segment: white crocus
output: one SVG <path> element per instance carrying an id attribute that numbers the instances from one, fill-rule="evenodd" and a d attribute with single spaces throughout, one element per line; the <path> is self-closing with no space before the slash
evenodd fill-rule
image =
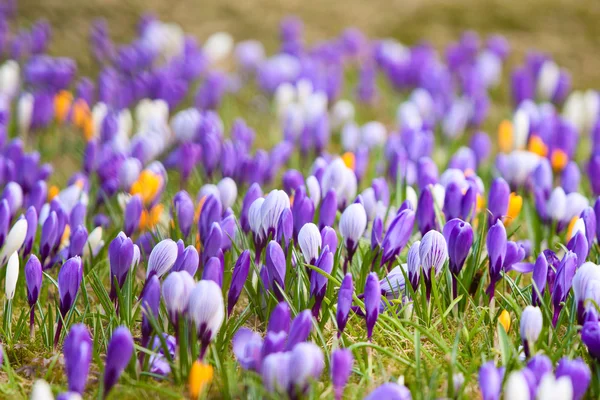
<path id="1" fill-rule="evenodd" d="M 557 379 L 552 372 L 547 372 L 542 378 L 538 387 L 536 399 L 541 400 L 546 400 L 550 399 L 557 400 L 572 400 L 573 396 L 573 388 L 571 380 L 567 374 Z"/>
<path id="2" fill-rule="evenodd" d="M 210 335 L 208 339 L 212 340 L 217 335 L 224 320 L 224 302 L 221 289 L 218 284 L 211 280 L 200 280 L 192 290 L 189 297 L 188 310 L 188 314 L 191 320 L 195 325 L 198 331 L 203 327 Z"/>
<path id="3" fill-rule="evenodd" d="M 331 112 L 331 124 L 333 129 L 336 129 L 354 120 L 355 113 L 355 109 L 353 103 L 345 99 L 341 99 L 336 102 L 333 106 Z"/>
<path id="4" fill-rule="evenodd" d="M 282 190 L 272 190 L 267 196 L 261 207 L 261 223 L 263 231 L 267 234 L 269 234 L 269 230 L 276 230 L 278 226 L 279 220 L 282 213 L 285 208 L 290 208 L 290 200 L 287 194 Z"/>
<path id="5" fill-rule="evenodd" d="M 537 91 L 539 96 L 544 100 L 550 100 L 552 97 L 558 85 L 560 77 L 560 70 L 557 64 L 553 60 L 549 60 L 544 62 L 540 70 L 537 85 Z"/>
<path id="6" fill-rule="evenodd" d="M 4 246 L 0 252 L 0 259 L 3 262 L 12 254 L 20 249 L 24 242 L 26 236 L 28 224 L 26 218 L 22 218 L 17 220 L 11 229 L 6 237 Z"/>
<path id="7" fill-rule="evenodd" d="M 310 175 L 306 180 L 306 188 L 308 197 L 310 198 L 314 205 L 315 209 L 317 208 L 320 202 L 321 198 L 321 190 L 320 183 L 314 175 Z"/>
<path id="8" fill-rule="evenodd" d="M 508 377 L 504 387 L 504 399 L 509 400 L 530 400 L 529 389 L 528 384 L 522 372 L 520 371 L 513 371 Z"/>
<path id="9" fill-rule="evenodd" d="M 513 119 L 513 126 L 514 148 L 520 150 L 524 149 L 527 144 L 527 140 L 529 136 L 530 122 L 529 117 L 526 111 L 522 109 L 518 109 L 515 113 Z"/>
<path id="10" fill-rule="evenodd" d="M 225 210 L 233 206 L 237 197 L 238 192 L 237 190 L 237 186 L 234 180 L 229 177 L 225 177 L 217 184 L 218 192 L 219 190 L 220 199 L 223 209 Z"/>
<path id="11" fill-rule="evenodd" d="M 54 400 L 54 398 L 51 387 L 44 379 L 39 379 L 35 381 L 32 387 L 31 395 L 30 396 L 30 400 Z"/>
<path id="12" fill-rule="evenodd" d="M 307 264 L 311 264 L 315 262 L 319 255 L 319 253 L 322 243 L 321 233 L 316 225 L 312 223 L 308 223 L 303 225 L 298 234 L 298 245 L 299 245 L 305 260 Z"/>
<path id="13" fill-rule="evenodd" d="M 34 101 L 34 96 L 30 93 L 23 93 L 19 98 L 17 106 L 17 122 L 19 129 L 21 135 L 27 134 L 30 128 L 33 111 Z"/>
<path id="14" fill-rule="evenodd" d="M 367 216 L 363 205 L 359 203 L 353 203 L 345 209 L 340 218 L 339 227 L 339 231 L 345 242 L 352 241 L 353 245 L 357 245 L 359 240 L 362 236 L 366 228 L 367 222 Z"/>
<path id="15" fill-rule="evenodd" d="M 178 252 L 177 244 L 171 239 L 164 239 L 153 248 L 150 254 L 148 261 L 147 278 L 153 273 L 156 274 L 159 278 L 161 277 L 172 268 L 177 258 Z"/>
<path id="16" fill-rule="evenodd" d="M 7 60 L 0 68 L 0 94 L 4 96 L 9 99 L 11 99 L 16 95 L 20 85 L 20 70 L 19 65 L 16 61 L 12 60 Z"/>
<path id="17" fill-rule="evenodd" d="M 103 230 L 101 226 L 98 226 L 90 232 L 86 243 L 84 247 L 83 255 L 84 259 L 90 256 L 95 257 L 100 251 L 103 247 L 105 243 L 102 238 Z"/>
<path id="18" fill-rule="evenodd" d="M 17 252 L 13 252 L 9 259 L 6 271 L 5 288 L 5 295 L 8 300 L 12 300 L 14 296 L 16 288 L 19 272 L 19 257 Z"/>
<path id="19" fill-rule="evenodd" d="M 565 219 L 566 213 L 567 200 L 566 195 L 562 187 L 558 186 L 552 191 L 548 201 L 547 207 L 550 217 L 555 221 L 562 221 Z"/>
<path id="20" fill-rule="evenodd" d="M 219 63 L 223 61 L 229 57 L 232 52 L 234 45 L 234 40 L 231 34 L 224 32 L 218 32 L 213 34 L 208 38 L 204 44 L 203 49 L 205 54 L 210 62 L 214 64 Z"/>

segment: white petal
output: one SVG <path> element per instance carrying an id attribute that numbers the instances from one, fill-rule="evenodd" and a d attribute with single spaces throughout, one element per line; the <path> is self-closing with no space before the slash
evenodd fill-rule
<path id="1" fill-rule="evenodd" d="M 9 259 L 6 271 L 5 290 L 6 297 L 8 300 L 12 300 L 14 296 L 17 282 L 19 273 L 19 257 L 17 252 L 13 252 Z"/>

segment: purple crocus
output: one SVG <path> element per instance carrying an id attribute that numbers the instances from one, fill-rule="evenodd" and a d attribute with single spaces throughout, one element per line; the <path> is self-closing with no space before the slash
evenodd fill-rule
<path id="1" fill-rule="evenodd" d="M 557 379 L 563 376 L 568 376 L 571 381 L 573 389 L 573 400 L 581 400 L 585 395 L 591 381 L 591 372 L 589 366 L 580 358 L 571 360 L 566 357 L 564 357 L 559 360 L 555 374 Z"/>
<path id="2" fill-rule="evenodd" d="M 250 230 L 250 225 L 248 215 L 250 207 L 254 201 L 263 195 L 262 189 L 258 183 L 253 183 L 248 190 L 245 195 L 242 203 L 242 208 L 240 214 L 240 224 L 244 233 L 248 233 Z"/>
<path id="3" fill-rule="evenodd" d="M 310 334 L 312 327 L 312 314 L 310 310 L 304 310 L 297 315 L 293 320 L 290 327 L 289 333 L 285 347 L 286 351 L 292 350 L 298 343 L 305 342 L 308 338 Z"/>
<path id="4" fill-rule="evenodd" d="M 416 213 L 416 217 L 417 223 L 419 230 L 422 235 L 426 234 L 428 232 L 437 228 L 437 223 L 435 211 L 434 200 L 433 195 L 429 186 L 425 186 L 422 190 L 418 201 Z"/>
<path id="5" fill-rule="evenodd" d="M 139 195 L 135 195 L 130 198 L 127 204 L 124 211 L 124 232 L 126 236 L 130 236 L 137 230 L 139 226 L 143 208 L 142 200 Z"/>
<path id="6" fill-rule="evenodd" d="M 57 347 L 63 325 L 63 321 L 69 311 L 73 306 L 77 296 L 83 275 L 82 263 L 80 257 L 76 256 L 65 261 L 60 270 L 58 276 L 58 285 L 60 301 L 59 308 L 61 314 L 58 319 L 58 323 L 54 340 L 54 346 Z"/>
<path id="7" fill-rule="evenodd" d="M 122 373 L 131 360 L 134 350 L 134 344 L 132 336 L 129 330 L 125 326 L 121 326 L 114 330 L 108 345 L 103 382 L 103 395 L 105 399 L 118 381 Z"/>
<path id="8" fill-rule="evenodd" d="M 341 400 L 344 389 L 352 372 L 352 367 L 354 360 L 352 351 L 348 349 L 338 349 L 333 351 L 331 357 L 331 379 L 333 384 L 335 399 L 337 400 Z"/>
<path id="9" fill-rule="evenodd" d="M 569 250 L 563 257 L 557 271 L 552 293 L 552 302 L 554 306 L 554 313 L 552 322 L 554 327 L 556 325 L 560 312 L 571 288 L 573 280 L 577 267 L 577 255 Z"/>
<path id="10" fill-rule="evenodd" d="M 548 274 L 548 267 L 549 269 L 548 261 L 544 253 L 541 253 L 536 260 L 533 270 L 532 278 L 533 282 L 532 287 L 532 304 L 535 306 L 539 306 L 545 290 Z"/>
<path id="11" fill-rule="evenodd" d="M 178 241 L 178 253 L 177 258 L 171 270 L 172 271 L 185 271 L 189 273 L 193 277 L 198 269 L 199 263 L 199 256 L 198 252 L 194 246 L 190 245 L 186 247 L 179 254 L 179 252 L 183 246 L 183 241 Z"/>
<path id="12" fill-rule="evenodd" d="M 325 195 L 321 203 L 319 214 L 319 229 L 323 229 L 323 227 L 328 226 L 332 226 L 335 220 L 338 206 L 338 202 L 336 193 L 334 189 L 330 189 Z"/>
<path id="13" fill-rule="evenodd" d="M 583 221 L 585 229 L 585 234 L 587 239 L 588 245 L 588 249 L 592 248 L 596 237 L 597 221 L 597 217 L 593 207 L 587 207 L 581 212 L 580 217 Z"/>
<path id="14" fill-rule="evenodd" d="M 63 350 L 69 391 L 83 395 L 87 381 L 92 354 L 92 340 L 89 331 L 85 325 L 81 324 L 77 324 L 72 326 L 64 342 Z"/>
<path id="15" fill-rule="evenodd" d="M 503 371 L 495 366 L 493 361 L 489 361 L 481 366 L 479 373 L 479 384 L 482 396 L 482 400 L 498 400 L 500 397 L 500 393 L 502 385 L 503 375 Z"/>
<path id="16" fill-rule="evenodd" d="M 79 225 L 70 235 L 70 241 L 68 251 L 68 257 L 73 257 L 78 255 L 81 256 L 84 251 L 84 247 L 87 242 L 88 234 L 87 229 L 83 225 Z"/>
<path id="17" fill-rule="evenodd" d="M 173 212 L 176 218 L 177 224 L 185 239 L 189 235 L 193 223 L 194 211 L 194 205 L 192 199 L 186 191 L 179 191 L 173 198 Z"/>
<path id="18" fill-rule="evenodd" d="M 470 224 L 459 219 L 454 219 L 447 222 L 443 230 L 443 235 L 448 245 L 449 268 L 452 274 L 453 290 L 453 296 L 455 299 L 458 293 L 457 280 L 459 274 L 462 269 L 473 243 L 473 230 Z"/>
<path id="19" fill-rule="evenodd" d="M 161 293 L 160 282 L 157 275 L 152 275 L 148 280 L 145 286 L 141 302 L 143 310 L 142 327 L 142 346 L 146 347 L 149 343 L 150 335 L 153 330 L 148 317 L 148 314 L 152 314 L 155 319 L 158 319 L 158 315 L 160 303 Z"/>
<path id="20" fill-rule="evenodd" d="M 428 300 L 430 299 L 432 283 L 433 278 L 439 275 L 448 257 L 448 246 L 442 234 L 437 231 L 432 230 L 423 236 L 419 246 L 419 258 L 426 287 L 426 295 Z"/>
<path id="21" fill-rule="evenodd" d="M 285 332 L 286 336 L 290 329 L 291 318 L 289 305 L 285 302 L 281 302 L 274 308 L 271 314 L 267 328 L 267 332 L 275 332 L 273 333 Z"/>
<path id="22" fill-rule="evenodd" d="M 40 260 L 43 265 L 47 257 L 51 255 L 51 252 L 57 240 L 58 234 L 58 220 L 56 212 L 52 211 L 48 216 L 42 225 L 42 229 L 40 241 Z M 3 210 L 0 207 L 0 216 Z M 1 203 L 4 204 L 4 201 Z"/>
<path id="23" fill-rule="evenodd" d="M 23 247 L 22 256 L 25 257 L 29 255 L 33 247 L 33 243 L 35 239 L 37 231 L 38 223 L 38 215 L 36 209 L 31 205 L 27 210 L 25 214 L 25 218 L 27 221 L 27 230 Z"/>
<path id="24" fill-rule="evenodd" d="M 586 237 L 583 232 L 577 231 L 572 237 L 569 241 L 567 245 L 567 250 L 571 251 L 575 253 L 577 257 L 577 268 L 579 268 L 585 261 L 587 257 L 588 253 L 588 242 Z"/>
<path id="25" fill-rule="evenodd" d="M 390 225 L 383 239 L 381 246 L 383 250 L 381 261 L 381 265 L 388 264 L 388 269 L 391 269 L 391 264 L 395 261 L 396 257 L 406 245 L 412 233 L 415 217 L 415 212 L 409 209 L 405 209 L 396 216 Z"/>
<path id="26" fill-rule="evenodd" d="M 490 283 L 486 291 L 490 298 L 490 301 L 494 298 L 495 286 L 500 279 L 507 249 L 507 240 L 506 231 L 502 221 L 498 219 L 493 226 L 489 229 L 487 238 L 486 239 L 486 245 L 489 259 Z"/>
<path id="27" fill-rule="evenodd" d="M 403 385 L 396 383 L 391 382 L 389 383 L 385 383 L 380 386 L 371 392 L 364 400 L 371 400 L 388 399 L 393 400 L 411 400 L 412 398 L 411 394 L 409 389 Z"/>
<path id="28" fill-rule="evenodd" d="M 115 239 L 112 240 L 109 246 L 108 252 L 110 265 L 111 279 L 111 286 L 110 297 L 115 303 L 117 298 L 117 293 L 115 283 L 115 278 L 119 288 L 122 288 L 125 282 L 128 273 L 134 260 L 134 243 L 122 232 L 120 232 Z"/>
<path id="29" fill-rule="evenodd" d="M 286 262 L 285 255 L 281 247 L 277 242 L 272 240 L 267 246 L 266 251 L 266 269 L 268 273 L 268 281 L 270 289 L 279 301 L 283 300 L 282 290 L 285 290 Z"/>
<path id="30" fill-rule="evenodd" d="M 315 302 L 312 309 L 313 316 L 318 317 L 321 305 L 326 293 L 328 278 L 317 271 L 313 271 L 310 275 L 310 289 L 311 297 L 315 297 Z M 323 250 L 315 265 L 319 269 L 328 274 L 330 274 L 333 268 L 333 254 L 327 245 Z"/>
<path id="31" fill-rule="evenodd" d="M 373 272 L 368 275 L 365 285 L 364 294 L 365 313 L 366 317 L 367 333 L 368 340 L 371 341 L 374 326 L 377 321 L 379 313 L 379 308 L 381 301 L 381 295 L 380 282 L 377 274 Z"/>
<path id="32" fill-rule="evenodd" d="M 488 209 L 490 213 L 488 220 L 488 224 L 490 227 L 496 223 L 496 221 L 506 215 L 508 209 L 510 192 L 510 188 L 508 184 L 504 179 L 499 177 L 494 180 L 491 185 L 488 198 Z"/>
<path id="33" fill-rule="evenodd" d="M 179 318 L 184 314 L 187 309 L 189 301 L 189 296 L 191 291 L 195 285 L 195 282 L 192 276 L 184 270 L 185 271 L 174 271 L 169 274 L 162 284 L 162 296 L 168 313 L 169 319 L 176 329 L 176 333 L 178 333 L 178 326 Z"/>
<path id="34" fill-rule="evenodd" d="M 240 296 L 248 276 L 250 268 L 250 250 L 245 250 L 239 256 L 233 269 L 230 287 L 228 292 L 227 311 L 228 316 L 230 315 Z"/>
<path id="35" fill-rule="evenodd" d="M 30 308 L 30 333 L 33 337 L 34 330 L 35 310 L 35 304 L 37 303 L 42 284 L 42 267 L 40 261 L 35 255 L 31 255 L 24 268 L 27 290 L 27 297 Z"/>
<path id="36" fill-rule="evenodd" d="M 224 270 L 224 267 L 219 257 L 215 256 L 208 259 L 204 267 L 202 278 L 204 280 L 211 280 L 218 284 L 220 288 L 222 286 Z"/>
<path id="37" fill-rule="evenodd" d="M 262 359 L 261 352 L 263 345 L 263 341 L 259 334 L 247 328 L 242 327 L 238 330 L 234 336 L 232 341 L 234 354 L 241 367 L 246 370 L 259 371 Z"/>
<path id="38" fill-rule="evenodd" d="M 338 338 L 341 336 L 344 330 L 347 323 L 352 304 L 353 298 L 354 288 L 352 276 L 349 272 L 344 278 L 341 284 L 338 294 L 338 301 L 336 314 L 336 318 L 338 329 Z"/>

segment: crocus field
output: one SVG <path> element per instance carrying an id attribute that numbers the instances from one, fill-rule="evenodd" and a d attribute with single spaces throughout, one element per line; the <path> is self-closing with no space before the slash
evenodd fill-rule
<path id="1" fill-rule="evenodd" d="M 132 40 L 114 37 L 110 20 L 96 18 L 81 37 L 93 67 L 53 52 L 54 27 L 46 18 L 23 24 L 14 0 L 0 1 L 0 288 L 4 288 L 0 330 L 0 399 L 302 399 L 600 399 L 600 103 L 600 91 L 574 88 L 575 76 L 542 47 L 515 57 L 512 42 L 502 35 L 466 31 L 448 45 L 383 38 L 349 26 L 335 35 L 309 40 L 302 18 L 285 16 L 271 33 L 275 46 L 247 37 L 240 39 L 222 31 L 200 38 L 186 32 L 180 25 L 148 12 L 131 21 Z"/>

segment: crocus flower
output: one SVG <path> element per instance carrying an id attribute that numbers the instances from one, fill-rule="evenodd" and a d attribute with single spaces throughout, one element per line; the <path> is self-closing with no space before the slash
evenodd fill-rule
<path id="1" fill-rule="evenodd" d="M 222 286 L 224 270 L 224 267 L 220 258 L 215 256 L 210 258 L 205 264 L 202 276 L 202 280 L 211 280 L 218 284 L 220 288 Z"/>
<path id="2" fill-rule="evenodd" d="M 473 243 L 473 230 L 470 224 L 459 219 L 454 219 L 447 222 L 443 230 L 443 235 L 448 245 L 449 268 L 453 275 L 453 297 L 456 298 L 457 294 L 457 279 L 458 275 L 462 269 Z"/>
<path id="3" fill-rule="evenodd" d="M 490 361 L 481 366 L 479 373 L 479 384 L 483 400 L 497 400 L 500 398 L 500 394 L 503 377 L 503 372 L 495 366 L 493 361 Z"/>
<path id="4" fill-rule="evenodd" d="M 250 267 L 250 250 L 244 250 L 239 256 L 233 269 L 230 287 L 228 292 L 227 309 L 228 316 L 230 315 L 241 294 L 249 273 Z"/>
<path id="5" fill-rule="evenodd" d="M 23 257 L 28 256 L 31 252 L 36 235 L 37 231 L 38 223 L 38 215 L 36 209 L 31 205 L 27 210 L 25 214 L 25 218 L 27 222 L 27 230 L 25 238 L 23 245 L 23 251 L 22 253 Z"/>
<path id="6" fill-rule="evenodd" d="M 5 293 L 7 300 L 11 301 L 14 296 L 19 273 L 19 257 L 17 252 L 13 252 L 9 259 L 6 270 L 5 285 Z"/>
<path id="7" fill-rule="evenodd" d="M 521 371 L 514 371 L 509 374 L 504 387 L 504 397 L 507 399 L 529 399 L 529 390 L 528 383 L 525 377 L 525 374 Z"/>
<path id="8" fill-rule="evenodd" d="M 334 253 L 336 252 L 338 244 L 338 239 L 336 231 L 332 228 L 327 226 L 321 230 L 321 243 L 322 243 L 321 247 L 324 248 L 328 246 L 330 250 Z"/>
<path id="9" fill-rule="evenodd" d="M 199 265 L 199 256 L 198 252 L 194 246 L 190 245 L 188 246 L 179 253 L 179 252 L 183 246 L 183 241 L 178 241 L 178 255 L 176 260 L 171 270 L 172 272 L 179 271 L 186 271 L 189 275 L 193 277 L 195 275 Z"/>
<path id="10" fill-rule="evenodd" d="M 268 332 L 276 332 L 274 333 L 283 332 L 288 333 L 290 326 L 291 319 L 289 305 L 285 302 L 281 302 L 272 310 L 267 329 Z"/>
<path id="11" fill-rule="evenodd" d="M 558 363 L 555 374 L 558 379 L 564 376 L 570 377 L 573 389 L 573 400 L 581 400 L 584 396 L 589 386 L 591 379 L 591 372 L 589 366 L 580 358 L 571 360 L 564 356 Z"/>
<path id="12" fill-rule="evenodd" d="M 572 284 L 574 294 L 574 298 L 577 308 L 577 317 L 578 323 L 583 324 L 585 315 L 585 304 L 584 304 L 588 290 L 588 286 L 595 281 L 600 281 L 600 266 L 597 265 L 591 262 L 585 262 L 577 269 L 573 277 Z"/>
<path id="13" fill-rule="evenodd" d="M 543 325 L 543 318 L 542 313 L 539 307 L 527 306 L 521 315 L 520 326 L 520 333 L 526 357 L 528 357 L 532 354 L 532 350 L 541 332 Z"/>
<path id="14" fill-rule="evenodd" d="M 507 248 L 507 242 L 506 231 L 502 221 L 498 220 L 489 230 L 486 242 L 489 258 L 490 284 L 486 291 L 490 297 L 490 301 L 494 297 L 495 287 L 500 278 L 500 274 L 503 268 L 505 256 Z"/>
<path id="15" fill-rule="evenodd" d="M 331 378 L 333 385 L 336 400 L 341 400 L 344 389 L 352 372 L 352 367 L 354 359 L 352 352 L 348 349 L 338 349 L 333 351 L 331 357 Z"/>
<path id="16" fill-rule="evenodd" d="M 537 386 L 545 374 L 550 373 L 553 369 L 553 365 L 550 359 L 545 355 L 541 354 L 537 354 L 528 360 L 526 368 L 531 371 L 534 377 L 535 381 L 535 385 Z"/>
<path id="17" fill-rule="evenodd" d="M 532 278 L 533 282 L 532 289 L 532 304 L 538 307 L 541 303 L 541 298 L 543 297 L 546 286 L 549 265 L 544 253 L 541 253 L 536 260 L 533 270 Z"/>
<path id="18" fill-rule="evenodd" d="M 381 292 L 379 279 L 376 273 L 370 273 L 367 277 L 366 284 L 365 282 L 364 299 L 368 340 L 371 341 L 374 326 L 378 318 L 381 299 Z"/>
<path id="19" fill-rule="evenodd" d="M 367 218 L 365 210 L 362 204 L 358 203 L 353 203 L 346 208 L 342 214 L 339 225 L 339 230 L 347 250 L 348 255 L 347 260 L 344 264 L 344 273 L 346 273 L 348 264 L 351 264 L 355 252 L 358 247 L 358 243 L 366 228 L 367 222 Z"/>
<path id="20" fill-rule="evenodd" d="M 283 190 L 273 190 L 266 197 L 261 207 L 261 223 L 262 229 L 265 233 L 266 237 L 277 238 L 277 231 L 278 223 L 282 213 L 285 208 L 290 208 L 290 201 L 288 196 Z"/>
<path id="21" fill-rule="evenodd" d="M 277 242 L 272 240 L 267 246 L 266 253 L 266 260 L 265 264 L 268 272 L 269 286 L 270 289 L 274 294 L 277 299 L 281 301 L 283 298 L 282 292 L 285 288 L 286 264 L 286 258 L 281 247 Z"/>
<path id="22" fill-rule="evenodd" d="M 178 249 L 176 242 L 170 239 L 164 239 L 153 248 L 148 260 L 148 266 L 146 276 L 147 281 L 153 275 L 157 275 L 158 279 L 162 276 L 171 269 L 177 259 Z"/>
<path id="23" fill-rule="evenodd" d="M 337 197 L 336 193 L 333 189 L 329 189 L 326 193 L 321 203 L 319 214 L 319 228 L 322 229 L 326 226 L 332 226 L 334 222 L 336 217 L 337 205 Z"/>
<path id="24" fill-rule="evenodd" d="M 273 393 L 277 392 L 283 394 L 287 393 L 290 388 L 290 370 L 289 372 L 291 354 L 288 352 L 278 352 L 267 355 L 267 357 L 263 359 L 261 370 L 262 380 L 265 387 L 269 392 Z"/>
<path id="25" fill-rule="evenodd" d="M 121 326 L 114 330 L 111 338 L 108 344 L 104 375 L 103 381 L 104 385 L 104 397 L 106 398 L 111 390 L 118 381 L 125 368 L 129 363 L 134 351 L 134 343 L 130 332 L 125 326 Z"/>
<path id="26" fill-rule="evenodd" d="M 195 284 L 193 277 L 185 270 L 183 271 L 172 271 L 163 282 L 162 287 L 162 295 L 171 322 L 176 328 L 178 325 L 178 318 L 183 315 L 187 308 L 189 301 L 189 295 Z"/>
<path id="27" fill-rule="evenodd" d="M 310 334 L 312 327 L 313 322 L 312 319 L 312 315 L 310 310 L 304 310 L 299 313 L 293 320 L 291 324 L 285 348 L 286 351 L 292 350 L 296 345 L 307 340 Z"/>
<path id="28" fill-rule="evenodd" d="M 541 380 L 537 392 L 537 399 L 544 399 L 552 398 L 563 399 L 573 399 L 574 390 L 570 377 L 564 376 L 557 378 L 551 373 L 547 373 Z"/>
<path id="29" fill-rule="evenodd" d="M 509 202 L 510 188 L 507 182 L 501 178 L 496 178 L 492 183 L 490 189 L 488 199 L 488 208 L 490 215 L 488 219 L 488 223 L 490 227 L 496 223 L 496 221 L 505 215 L 508 209 Z"/>
<path id="30" fill-rule="evenodd" d="M 74 304 L 82 281 L 83 273 L 81 258 L 77 256 L 69 259 L 63 263 L 58 275 L 58 285 L 60 301 L 59 307 L 61 315 L 58 319 L 58 324 L 54 340 L 55 347 L 57 346 L 63 326 L 63 320 L 68 312 Z"/>
<path id="31" fill-rule="evenodd" d="M 83 395 L 88 377 L 89 368 L 92 356 L 92 341 L 89 331 L 85 325 L 81 324 L 77 324 L 72 326 L 68 334 L 65 339 L 63 349 L 67 376 L 69 385 L 68 386 L 70 392 L 74 392 Z"/>
<path id="32" fill-rule="evenodd" d="M 261 198 L 262 194 L 262 189 L 258 183 L 253 183 L 247 191 L 242 203 L 242 208 L 240 214 L 240 224 L 244 233 L 248 233 L 250 231 L 249 216 L 248 214 L 250 207 L 256 199 Z"/>
<path id="33" fill-rule="evenodd" d="M 150 336 L 153 330 L 149 320 L 148 315 L 151 314 L 153 318 L 158 319 L 161 291 L 159 279 L 157 275 L 152 275 L 146 282 L 141 300 L 143 312 L 142 325 L 142 346 L 147 346 L 149 342 Z"/>
<path id="34" fill-rule="evenodd" d="M 397 400 L 411 400 L 412 398 L 411 394 L 408 388 L 402 385 L 395 383 L 385 383 L 374 390 L 364 399 L 367 400 L 390 399 Z"/>
<path id="35" fill-rule="evenodd" d="M 336 314 L 336 318 L 338 329 L 338 339 L 344 331 L 348 318 L 352 303 L 352 298 L 354 290 L 352 276 L 349 272 L 344 278 L 340 287 L 338 294 L 338 302 Z"/>
<path id="36" fill-rule="evenodd" d="M 233 352 L 243 369 L 258 371 L 262 360 L 261 357 L 261 350 L 263 346 L 263 341 L 259 334 L 247 328 L 241 327 L 236 333 L 233 338 Z"/>
<path id="37" fill-rule="evenodd" d="M 425 234 L 422 239 L 419 246 L 419 257 L 426 287 L 426 294 L 428 301 L 431 294 L 431 282 L 434 277 L 439 275 L 448 257 L 448 247 L 443 235 L 441 233 L 432 230 Z"/>
<path id="38" fill-rule="evenodd" d="M 111 277 L 111 289 L 110 296 L 113 301 L 116 301 L 117 295 L 115 280 L 120 289 L 123 287 L 127 274 L 132 266 L 134 259 L 134 243 L 121 231 L 114 240 L 110 243 L 108 252 L 110 265 Z"/>
<path id="39" fill-rule="evenodd" d="M 303 342 L 296 345 L 291 351 L 289 368 L 292 394 L 301 395 L 307 391 L 311 381 L 319 379 L 321 375 L 325 365 L 323 353 L 320 347 L 313 343 L 309 342 Z"/>
<path id="40" fill-rule="evenodd" d="M 54 400 L 52 389 L 46 381 L 42 379 L 37 379 L 32 386 L 31 396 L 31 400 Z"/>
<path id="41" fill-rule="evenodd" d="M 434 199 L 432 192 L 429 186 L 427 186 L 422 189 L 418 202 L 416 213 L 416 218 L 418 227 L 421 234 L 423 235 L 431 230 L 436 229 L 437 225 L 437 221 L 435 212 Z"/>
<path id="42" fill-rule="evenodd" d="M 128 201 L 124 211 L 124 232 L 126 236 L 131 236 L 139 227 L 143 209 L 142 199 L 140 195 L 134 195 Z"/>
<path id="43" fill-rule="evenodd" d="M 214 281 L 202 280 L 196 284 L 189 297 L 188 314 L 190 319 L 196 326 L 198 338 L 201 344 L 200 359 L 203 359 L 209 344 L 216 337 L 224 319 L 224 304 L 221 289 Z"/>
<path id="44" fill-rule="evenodd" d="M 192 199 L 186 191 L 179 191 L 173 198 L 173 212 L 175 216 L 177 221 L 177 225 L 181 231 L 184 238 L 188 236 L 190 232 L 193 223 L 194 209 L 194 205 Z"/>
<path id="45" fill-rule="evenodd" d="M 562 309 L 562 304 L 566 299 L 571 288 L 574 275 L 575 275 L 577 264 L 577 255 L 569 250 L 563 257 L 556 273 L 556 278 L 552 294 L 552 302 L 554 306 L 553 326 L 556 326 L 560 312 Z"/>
<path id="46" fill-rule="evenodd" d="M 402 210 L 404 211 L 399 212 L 390 225 L 382 241 L 381 246 L 383 248 L 383 252 L 381 260 L 381 265 L 388 264 L 388 269 L 390 269 L 391 264 L 395 261 L 396 257 L 406 245 L 411 236 L 415 217 L 415 212 L 409 209 Z"/>
<path id="47" fill-rule="evenodd" d="M 310 295 L 315 297 L 315 302 L 312 310 L 313 312 L 313 316 L 317 317 L 319 313 L 321 305 L 326 293 L 328 279 L 317 271 L 313 271 L 310 275 Z M 315 263 L 316 268 L 317 268 L 328 274 L 332 273 L 334 259 L 333 261 L 334 254 L 330 251 L 328 247 L 325 247 L 321 255 Z"/>
<path id="48" fill-rule="evenodd" d="M 596 360 L 600 360 L 600 324 L 596 314 L 592 313 L 587 317 L 582 329 L 581 334 L 581 338 L 591 356 Z"/>
<path id="49" fill-rule="evenodd" d="M 42 283 L 42 267 L 40 261 L 35 255 L 31 255 L 25 266 L 25 274 L 27 289 L 27 297 L 30 308 L 30 331 L 32 335 L 33 333 L 35 312 L 35 304 L 37 303 Z"/>
<path id="50" fill-rule="evenodd" d="M 591 249 L 594 243 L 596 236 L 597 223 L 596 218 L 596 213 L 592 207 L 586 207 L 581 213 L 580 217 L 583 221 L 585 233 L 588 243 L 588 249 Z"/>
<path id="51" fill-rule="evenodd" d="M 0 252 L 0 262 L 4 263 L 13 253 L 19 251 L 24 243 L 26 235 L 28 230 L 27 225 L 27 221 L 24 217 L 18 220 L 17 220 L 10 230 L 4 242 L 4 246 Z"/>
<path id="52" fill-rule="evenodd" d="M 416 291 L 420 280 L 421 265 L 420 254 L 420 240 L 413 243 L 408 252 L 407 259 L 407 265 L 408 275 L 409 281 L 414 291 Z"/>
<path id="53" fill-rule="evenodd" d="M 315 265 L 316 260 L 319 255 L 319 253 L 322 243 L 321 233 L 315 224 L 311 223 L 306 223 L 300 230 L 298 236 L 298 242 L 306 263 L 311 265 Z"/>

